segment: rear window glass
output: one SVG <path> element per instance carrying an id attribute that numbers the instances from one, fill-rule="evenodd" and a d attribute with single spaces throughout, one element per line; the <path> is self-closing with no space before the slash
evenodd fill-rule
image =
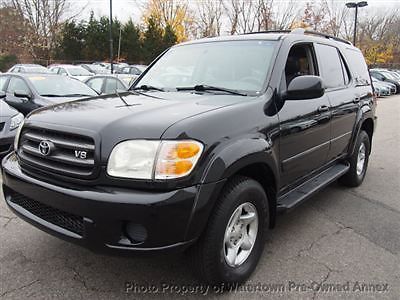
<path id="1" fill-rule="evenodd" d="M 342 63 L 340 59 L 339 54 L 336 48 L 328 45 L 317 44 L 315 48 L 319 59 L 320 70 L 322 78 L 324 79 L 324 83 L 327 88 L 337 88 L 345 85 L 345 81 L 342 68 Z"/>
<path id="2" fill-rule="evenodd" d="M 346 49 L 345 51 L 345 55 L 349 64 L 350 69 L 353 74 L 354 79 L 357 85 L 369 85 L 370 83 L 370 79 L 367 65 L 366 64 L 364 58 L 362 54 L 359 50 L 353 49 Z"/>

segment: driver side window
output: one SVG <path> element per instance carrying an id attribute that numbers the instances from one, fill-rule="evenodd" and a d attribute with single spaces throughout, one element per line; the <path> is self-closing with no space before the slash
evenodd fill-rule
<path id="1" fill-rule="evenodd" d="M 299 44 L 293 46 L 290 50 L 286 63 L 285 67 L 284 76 L 283 76 L 286 82 L 286 88 L 288 87 L 291 81 L 295 78 L 299 76 L 308 75 L 318 75 L 316 70 L 315 57 L 312 45 L 308 44 Z"/>

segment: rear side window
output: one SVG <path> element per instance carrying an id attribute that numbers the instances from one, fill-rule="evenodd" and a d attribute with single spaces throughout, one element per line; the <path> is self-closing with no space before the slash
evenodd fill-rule
<path id="1" fill-rule="evenodd" d="M 320 72 L 321 77 L 322 76 L 326 88 L 336 88 L 341 87 L 345 85 L 345 81 L 343 72 L 341 59 L 339 56 L 338 50 L 334 47 L 320 44 L 316 44 L 315 48 L 317 54 Z"/>
<path id="2" fill-rule="evenodd" d="M 105 89 L 104 88 L 106 94 L 115 93 L 115 91 L 122 90 L 126 90 L 122 84 L 117 80 L 113 78 L 108 78 L 106 82 Z"/>
<path id="3" fill-rule="evenodd" d="M 99 93 L 101 93 L 101 91 L 103 83 L 103 78 L 93 78 L 87 82 L 87 85 Z"/>
<path id="4" fill-rule="evenodd" d="M 357 86 L 364 85 L 370 85 L 370 78 L 367 65 L 362 54 L 359 50 L 353 49 L 346 49 L 345 51 L 345 55 L 349 64 L 350 69 L 353 75 L 355 81 Z"/>

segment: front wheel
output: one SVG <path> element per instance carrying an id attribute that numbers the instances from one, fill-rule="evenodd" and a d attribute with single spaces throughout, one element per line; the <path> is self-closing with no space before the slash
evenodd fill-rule
<path id="1" fill-rule="evenodd" d="M 268 200 L 265 192 L 262 186 L 256 181 L 246 177 L 238 176 L 231 179 L 227 184 L 223 190 L 220 198 L 210 217 L 208 225 L 198 243 L 193 246 L 191 253 L 196 272 L 202 281 L 212 284 L 231 284 L 244 282 L 251 274 L 254 270 L 262 253 L 264 245 L 264 233 L 269 221 Z"/>
<path id="2" fill-rule="evenodd" d="M 350 168 L 348 172 L 343 176 L 339 179 L 340 183 L 350 187 L 356 187 L 360 185 L 363 181 L 367 170 L 369 158 L 370 150 L 370 140 L 368 135 L 364 130 L 361 130 L 357 139 L 355 151 L 352 155 L 349 160 L 350 164 Z"/>

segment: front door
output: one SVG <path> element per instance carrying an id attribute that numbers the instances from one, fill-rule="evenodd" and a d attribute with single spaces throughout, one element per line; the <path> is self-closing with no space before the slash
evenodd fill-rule
<path id="1" fill-rule="evenodd" d="M 319 98 L 303 100 L 287 100 L 278 107 L 278 112 L 280 123 L 280 156 L 282 180 L 281 184 L 281 188 L 285 188 L 288 184 L 300 181 L 313 171 L 323 166 L 326 162 L 330 144 L 330 125 L 331 115 L 329 98 L 325 95 Z M 316 60 L 314 49 L 312 44 L 300 44 L 292 47 L 289 53 L 282 80 L 286 83 L 282 85 L 287 88 L 291 80 L 297 76 L 308 75 L 319 75 Z"/>

